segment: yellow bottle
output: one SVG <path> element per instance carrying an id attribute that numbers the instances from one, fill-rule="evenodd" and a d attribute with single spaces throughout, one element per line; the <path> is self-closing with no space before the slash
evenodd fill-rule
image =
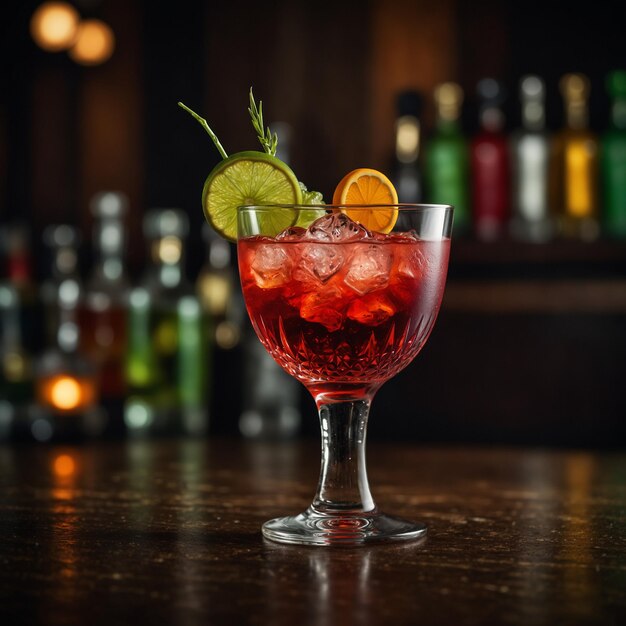
<path id="1" fill-rule="evenodd" d="M 589 82 L 586 76 L 579 74 L 568 74 L 563 76 L 560 82 L 560 90 L 564 101 L 566 125 L 555 137 L 553 151 L 552 186 L 552 204 L 557 213 L 561 234 L 568 237 L 590 240 L 595 239 L 599 235 L 598 178 L 598 142 L 596 136 L 588 128 L 588 110 Z"/>

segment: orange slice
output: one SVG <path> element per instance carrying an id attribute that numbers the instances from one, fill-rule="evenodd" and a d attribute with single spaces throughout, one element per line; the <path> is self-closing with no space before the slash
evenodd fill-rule
<path id="1" fill-rule="evenodd" d="M 366 210 L 371 205 L 391 205 L 399 203 L 397 193 L 391 181 L 383 174 L 376 170 L 368 168 L 358 168 L 347 174 L 340 182 L 335 190 L 333 197 L 333 205 L 354 205 L 354 211 L 348 206 L 340 210 L 351 218 L 370 230 L 388 234 L 393 229 L 398 217 L 398 209 L 394 207 L 379 206 Z"/>

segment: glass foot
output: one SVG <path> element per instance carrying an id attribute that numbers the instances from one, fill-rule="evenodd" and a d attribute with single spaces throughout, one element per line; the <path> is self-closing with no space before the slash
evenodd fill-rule
<path id="1" fill-rule="evenodd" d="M 280 543 L 314 545 L 357 545 L 365 543 L 378 543 L 419 540 L 426 536 L 427 528 L 425 524 L 418 522 L 412 522 L 399 518 L 375 512 L 368 513 L 335 515 L 320 513 L 309 507 L 305 512 L 295 516 L 275 518 L 262 525 L 262 532 L 266 538 Z"/>

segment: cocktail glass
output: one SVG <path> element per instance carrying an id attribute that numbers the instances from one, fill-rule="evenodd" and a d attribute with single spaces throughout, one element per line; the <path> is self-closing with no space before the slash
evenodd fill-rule
<path id="1" fill-rule="evenodd" d="M 238 209 L 238 261 L 243 294 L 252 324 L 265 349 L 287 372 L 304 384 L 315 400 L 319 412 L 322 445 L 320 477 L 317 492 L 311 505 L 302 514 L 272 519 L 261 527 L 265 538 L 284 543 L 321 545 L 412 540 L 425 536 L 427 526 L 381 513 L 373 500 L 367 478 L 365 448 L 367 421 L 371 402 L 380 386 L 407 366 L 423 347 L 432 329 L 440 307 L 447 273 L 453 208 L 446 205 L 405 205 L 356 207 L 283 205 L 279 206 L 245 206 Z M 370 232 L 360 225 L 371 211 L 397 209 L 399 218 L 389 234 Z M 276 224 L 304 223 L 321 214 L 307 229 L 295 225 L 278 234 Z M 341 211 L 348 210 L 353 220 Z"/>

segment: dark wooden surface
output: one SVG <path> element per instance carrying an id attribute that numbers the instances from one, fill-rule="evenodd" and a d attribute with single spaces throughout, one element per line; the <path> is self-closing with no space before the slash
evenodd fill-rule
<path id="1" fill-rule="evenodd" d="M 302 510 L 313 496 L 319 460 L 317 443 L 261 444 L 220 441 L 102 443 L 81 447 L 0 447 L 0 624 L 311 624 L 315 625 L 386 624 L 522 625 L 626 624 L 626 453 L 555 452 L 497 448 L 428 448 L 369 443 L 370 480 L 380 508 L 429 523 L 429 538 L 422 544 L 341 549 L 286 547 L 262 540 L 259 527 L 267 517 Z"/>

